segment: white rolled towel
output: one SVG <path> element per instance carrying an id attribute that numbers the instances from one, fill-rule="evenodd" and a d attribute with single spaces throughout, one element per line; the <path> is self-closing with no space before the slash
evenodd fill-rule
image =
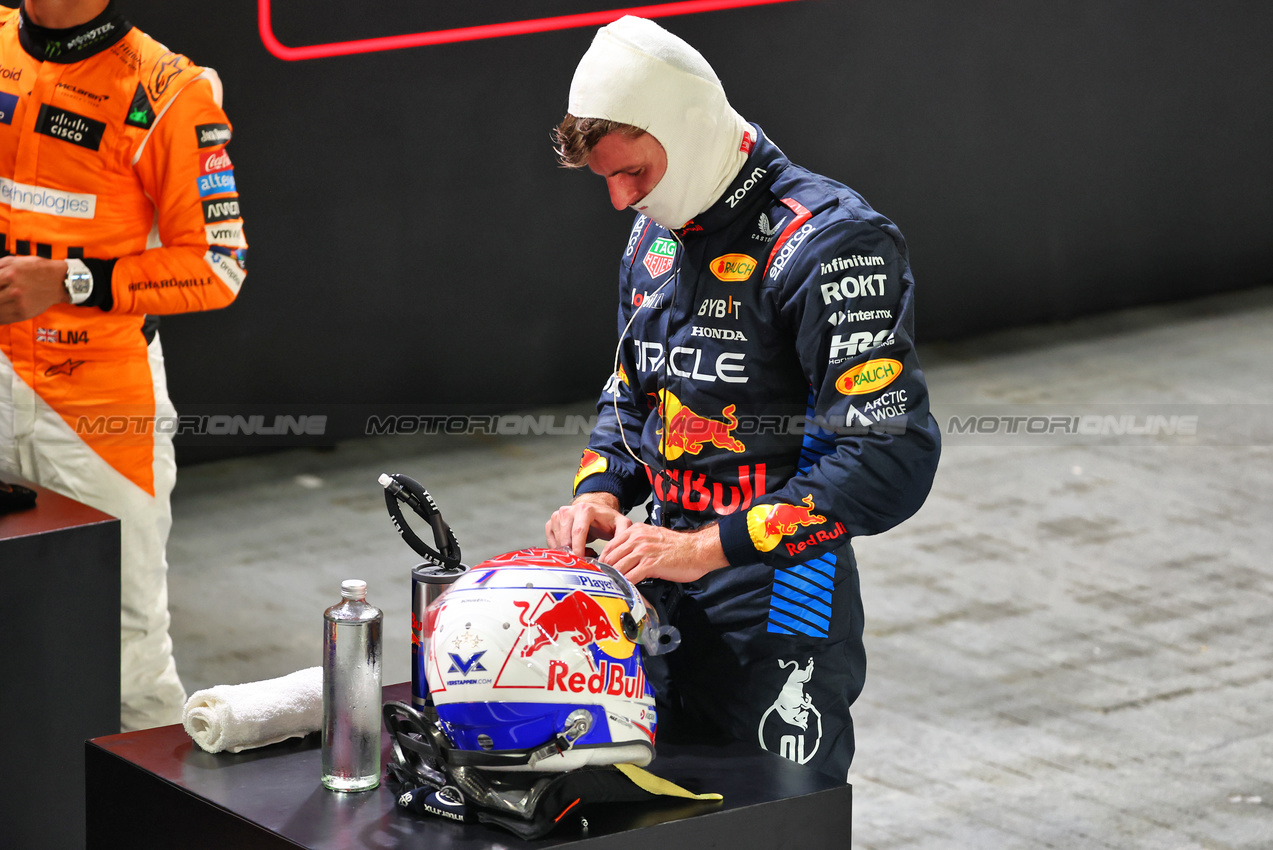
<path id="1" fill-rule="evenodd" d="M 198 691 L 186 701 L 183 712 L 183 726 L 190 736 L 205 752 L 216 753 L 226 750 L 235 753 L 305 735 L 320 729 L 322 721 L 322 667 L 313 667 L 270 680 L 233 685 L 220 685 Z"/>

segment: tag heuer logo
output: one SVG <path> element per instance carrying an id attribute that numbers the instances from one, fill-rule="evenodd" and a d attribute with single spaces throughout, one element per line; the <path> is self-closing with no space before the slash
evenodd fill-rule
<path id="1" fill-rule="evenodd" d="M 676 250 L 676 244 L 673 240 L 666 238 L 658 238 L 652 244 L 643 261 L 644 265 L 652 278 L 656 278 L 671 269 Z"/>

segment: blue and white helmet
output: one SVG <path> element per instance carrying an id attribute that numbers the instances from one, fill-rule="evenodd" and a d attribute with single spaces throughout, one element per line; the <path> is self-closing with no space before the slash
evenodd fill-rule
<path id="1" fill-rule="evenodd" d="M 469 763 L 491 769 L 563 771 L 590 765 L 629 763 L 644 766 L 653 758 L 657 722 L 653 689 L 645 677 L 643 653 L 675 649 L 675 630 L 660 627 L 636 588 L 612 567 L 561 550 L 527 549 L 501 555 L 471 568 L 429 606 L 424 627 L 427 645 L 426 676 L 441 728 Z"/>

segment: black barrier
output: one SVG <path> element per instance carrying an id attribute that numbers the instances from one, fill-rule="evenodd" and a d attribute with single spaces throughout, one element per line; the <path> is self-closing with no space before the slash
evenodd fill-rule
<path id="1" fill-rule="evenodd" d="M 917 336 L 923 342 L 1266 283 L 1273 263 L 1273 160 L 1263 153 L 1273 133 L 1273 110 L 1261 109 L 1273 79 L 1266 48 L 1273 38 L 1273 6 L 1247 2 L 945 2 L 910 0 L 884 5 L 804 0 L 663 19 L 662 23 L 703 51 L 741 114 L 760 123 L 794 161 L 852 185 L 907 234 L 918 289 Z M 594 27 L 288 63 L 269 53 L 258 35 L 257 4 L 246 0 L 199 12 L 160 0 L 119 0 L 129 17 L 163 42 L 220 71 L 235 133 L 230 147 L 252 247 L 249 277 L 237 304 L 219 313 L 166 318 L 161 331 L 176 403 L 403 403 L 545 405 L 595 396 L 609 372 L 615 335 L 616 266 L 631 216 L 611 211 L 600 180 L 555 166 L 548 133 L 564 111 L 573 68 L 590 41 Z M 393 0 L 368 4 L 273 0 L 272 30 L 289 46 L 485 24 L 514 11 L 521 17 L 573 14 L 598 7 L 583 0 L 479 4 L 448 4 Z M 360 423 L 334 433 L 328 436 L 359 436 Z"/>

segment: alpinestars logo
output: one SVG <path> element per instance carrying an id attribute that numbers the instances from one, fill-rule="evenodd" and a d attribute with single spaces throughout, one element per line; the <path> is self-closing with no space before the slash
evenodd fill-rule
<path id="1" fill-rule="evenodd" d="M 771 241 L 776 236 L 780 229 L 787 221 L 786 216 L 771 226 L 768 217 L 764 212 L 759 215 L 758 225 L 759 233 L 751 235 L 751 238 L 758 241 L 767 242 Z"/>
<path id="2" fill-rule="evenodd" d="M 43 374 L 47 377 L 51 377 L 57 375 L 72 375 L 77 368 L 83 365 L 87 361 L 76 360 L 69 358 L 61 363 L 53 365 L 47 368 Z"/>
<path id="3" fill-rule="evenodd" d="M 809 695 L 804 692 L 804 686 L 810 682 L 815 664 L 811 657 L 803 670 L 797 661 L 777 661 L 781 668 L 791 668 L 787 679 L 775 701 L 762 716 L 758 730 L 759 743 L 762 748 L 802 765 L 808 763 L 817 752 L 822 735 L 821 715 Z"/>

